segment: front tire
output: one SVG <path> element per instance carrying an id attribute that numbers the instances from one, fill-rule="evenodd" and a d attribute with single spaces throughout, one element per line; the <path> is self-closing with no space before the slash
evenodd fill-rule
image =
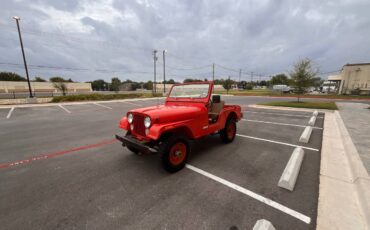
<path id="1" fill-rule="evenodd" d="M 235 138 L 237 128 L 236 126 L 236 122 L 234 119 L 230 118 L 228 118 L 227 122 L 226 120 L 225 128 L 220 131 L 220 136 L 221 140 L 225 143 L 231 143 Z"/>
<path id="2" fill-rule="evenodd" d="M 187 161 L 190 151 L 189 143 L 186 137 L 179 135 L 174 135 L 163 141 L 160 147 L 160 151 L 162 155 L 162 164 L 165 170 L 172 173 L 176 172 L 182 169 L 185 165 Z"/>

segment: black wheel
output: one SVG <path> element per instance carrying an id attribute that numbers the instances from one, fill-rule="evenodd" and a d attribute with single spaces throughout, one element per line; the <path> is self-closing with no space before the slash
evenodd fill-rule
<path id="1" fill-rule="evenodd" d="M 162 155 L 162 163 L 165 170 L 172 173 L 176 172 L 182 169 L 185 165 L 188 158 L 188 156 L 190 152 L 189 143 L 186 137 L 185 137 L 181 135 L 174 135 L 164 140 L 160 146 L 160 151 Z"/>
<path id="2" fill-rule="evenodd" d="M 230 143 L 234 140 L 236 133 L 237 128 L 236 127 L 236 123 L 234 119 L 230 118 L 228 118 L 225 125 L 225 128 L 220 131 L 220 136 L 221 140 L 225 143 Z"/>

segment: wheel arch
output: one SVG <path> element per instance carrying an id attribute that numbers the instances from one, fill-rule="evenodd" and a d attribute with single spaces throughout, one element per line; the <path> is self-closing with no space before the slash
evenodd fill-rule
<path id="1" fill-rule="evenodd" d="M 174 134 L 180 134 L 184 136 L 189 139 L 193 139 L 194 137 L 194 136 L 190 128 L 186 126 L 180 126 L 172 129 L 168 130 L 161 134 L 159 139 L 162 140 L 167 138 Z"/>

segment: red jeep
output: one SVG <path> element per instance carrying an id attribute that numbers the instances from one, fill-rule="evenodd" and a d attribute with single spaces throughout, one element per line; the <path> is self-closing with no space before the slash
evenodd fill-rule
<path id="1" fill-rule="evenodd" d="M 220 134 L 221 140 L 225 143 L 229 143 L 234 140 L 236 133 L 236 122 L 242 118 L 241 107 L 237 105 L 224 105 L 224 101 L 221 101 L 219 95 L 212 95 L 213 86 L 213 82 L 198 82 L 200 83 L 180 84 L 175 84 L 171 89 L 165 101 L 164 105 L 160 105 L 130 110 L 125 117 L 121 119 L 119 127 L 127 131 L 125 136 L 116 135 L 116 138 L 133 153 L 160 153 L 162 158 L 163 165 L 166 170 L 170 172 L 176 172 L 184 167 L 190 152 L 189 140 L 195 140 L 210 134 Z"/>

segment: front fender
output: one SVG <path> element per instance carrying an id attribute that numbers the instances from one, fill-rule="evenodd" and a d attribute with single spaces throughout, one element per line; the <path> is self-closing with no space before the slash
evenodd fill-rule
<path id="1" fill-rule="evenodd" d="M 169 123 L 165 124 L 153 124 L 151 128 L 149 130 L 147 137 L 154 140 L 158 140 L 162 134 L 168 131 L 173 130 L 177 128 L 184 127 L 191 131 L 191 136 L 193 136 L 193 132 L 192 131 L 186 124 L 187 123 L 193 119 L 189 119 L 191 120 L 187 120 L 178 122 Z"/>
<path id="2" fill-rule="evenodd" d="M 120 128 L 125 130 L 129 130 L 129 124 L 127 118 L 128 117 L 124 117 L 120 120 L 119 127 Z"/>

